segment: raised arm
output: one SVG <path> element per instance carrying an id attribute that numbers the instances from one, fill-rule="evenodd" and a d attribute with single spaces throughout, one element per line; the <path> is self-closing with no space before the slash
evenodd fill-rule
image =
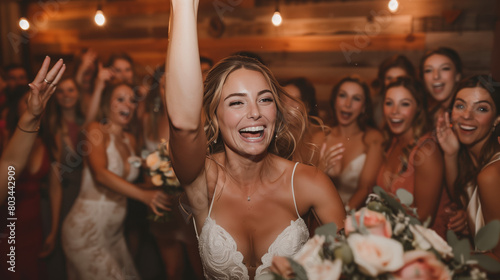
<path id="1" fill-rule="evenodd" d="M 366 146 L 367 146 L 366 159 L 359 177 L 358 186 L 355 192 L 348 203 L 349 209 L 358 209 L 364 206 L 366 199 L 376 184 L 377 175 L 380 167 L 383 161 L 383 142 L 384 140 L 382 134 L 376 130 L 370 130 L 366 132 L 364 141 Z"/>
<path id="2" fill-rule="evenodd" d="M 197 19 L 198 1 L 171 0 L 170 33 L 166 62 L 166 82 L 165 100 L 171 127 L 170 132 L 170 140 L 171 154 L 176 174 L 181 183 L 188 188 L 202 174 L 205 164 L 207 142 L 201 118 L 203 99 L 203 87 L 198 48 L 197 31 Z"/>
<path id="3" fill-rule="evenodd" d="M 459 143 L 457 138 L 453 131 L 450 121 L 449 117 L 449 113 L 445 112 L 444 116 L 440 116 L 436 124 L 436 133 L 439 144 L 444 153 L 444 157 L 445 179 L 448 190 L 452 197 L 456 199 L 454 191 L 454 186 L 456 179 L 458 176 L 458 159 Z"/>
<path id="4" fill-rule="evenodd" d="M 0 205 L 7 195 L 8 177 L 8 169 L 11 165 L 15 170 L 15 175 L 21 174 L 26 164 L 34 142 L 38 134 L 38 128 L 40 124 L 40 118 L 49 99 L 55 91 L 56 86 L 60 79 L 66 68 L 61 58 L 53 67 L 49 72 L 50 58 L 46 57 L 34 81 L 29 84 L 30 90 L 28 101 L 28 108 L 18 122 L 18 127 L 9 141 L 4 151 L 0 160 Z"/>

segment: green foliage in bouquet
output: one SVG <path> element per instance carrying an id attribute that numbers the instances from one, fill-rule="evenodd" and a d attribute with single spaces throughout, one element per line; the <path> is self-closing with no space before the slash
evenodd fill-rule
<path id="1" fill-rule="evenodd" d="M 297 280 L 358 279 L 356 280 L 376 279 L 487 279 L 486 271 L 493 273 L 500 273 L 500 263 L 486 255 L 471 251 L 471 246 L 468 239 L 460 239 L 451 229 L 447 233 L 447 243 L 437 233 L 427 227 L 428 221 L 423 226 L 417 218 L 416 209 L 409 206 L 413 203 L 413 196 L 405 190 L 398 190 L 395 197 L 379 187 L 375 187 L 367 202 L 367 206 L 359 210 L 349 212 L 345 222 L 345 234 L 337 234 L 337 225 L 327 224 L 316 229 L 315 236 L 311 238 L 290 262 Z M 491 221 L 476 234 L 474 242 L 478 251 L 489 251 L 495 247 L 500 237 L 500 221 Z M 280 276 L 274 274 L 274 278 L 258 278 L 261 279 L 284 279 Z"/>

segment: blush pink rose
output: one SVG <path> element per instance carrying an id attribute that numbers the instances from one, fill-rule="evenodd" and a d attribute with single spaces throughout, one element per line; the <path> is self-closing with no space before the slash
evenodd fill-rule
<path id="1" fill-rule="evenodd" d="M 394 277 L 398 280 L 446 280 L 451 279 L 451 275 L 449 270 L 443 263 L 439 261 L 433 253 L 427 251 L 415 250 L 406 252 L 403 256 L 404 261 L 404 265 L 401 269 L 394 273 Z"/>
<path id="2" fill-rule="evenodd" d="M 355 218 L 358 225 L 359 226 L 362 211 L 364 214 L 364 218 L 363 223 L 367 230 L 372 234 L 381 236 L 388 237 L 388 238 L 392 236 L 392 231 L 390 222 L 387 220 L 383 214 L 375 211 L 370 210 L 365 207 L 355 212 Z M 351 232 L 356 231 L 353 225 L 352 216 L 347 216 L 345 223 L 345 232 L 347 236 Z"/>

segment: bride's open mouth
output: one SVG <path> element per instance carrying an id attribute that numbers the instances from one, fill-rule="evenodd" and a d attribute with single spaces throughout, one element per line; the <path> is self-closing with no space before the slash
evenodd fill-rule
<path id="1" fill-rule="evenodd" d="M 245 138 L 249 140 L 256 140 L 262 138 L 264 134 L 264 126 L 255 126 L 251 127 L 247 127 L 239 130 L 240 135 Z"/>

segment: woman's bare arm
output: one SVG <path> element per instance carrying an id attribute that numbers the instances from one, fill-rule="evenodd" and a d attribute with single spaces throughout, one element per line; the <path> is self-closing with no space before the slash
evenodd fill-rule
<path id="1" fill-rule="evenodd" d="M 429 217 L 434 218 L 437 211 L 440 198 L 443 188 L 443 177 L 444 169 L 443 158 L 438 146 L 434 141 L 427 140 L 424 144 L 423 143 L 416 153 L 414 166 L 415 170 L 414 202 L 420 221 L 426 221 Z"/>
<path id="2" fill-rule="evenodd" d="M 203 173 L 205 165 L 207 142 L 201 118 L 203 99 L 203 88 L 201 70 L 199 58 L 197 34 L 197 20 L 198 0 L 189 1 L 171 0 L 170 35 L 166 61 L 166 87 L 165 100 L 171 127 L 170 132 L 170 144 L 173 163 L 179 181 L 187 188 Z"/>
<path id="3" fill-rule="evenodd" d="M 483 169 L 479 174 L 477 178 L 479 197 L 481 203 L 482 213 L 486 224 L 493 220 L 500 220 L 500 207 L 498 207 L 498 199 L 500 196 L 500 190 L 499 186 L 500 176 L 500 162 L 497 161 Z M 492 252 L 497 259 L 500 260 L 500 241 L 492 251 Z"/>
<path id="4" fill-rule="evenodd" d="M 57 61 L 49 72 L 50 58 L 46 57 L 35 79 L 29 84 L 30 88 L 30 95 L 28 99 L 28 109 L 23 114 L 18 122 L 18 127 L 13 134 L 6 147 L 0 160 L 0 205 L 7 196 L 8 178 L 8 169 L 10 165 L 14 168 L 16 175 L 21 174 L 26 164 L 33 145 L 38 134 L 37 132 L 40 122 L 40 117 L 45 109 L 47 102 L 54 92 L 59 81 L 66 68 L 62 60 Z M 50 83 L 45 82 L 46 79 Z"/>

